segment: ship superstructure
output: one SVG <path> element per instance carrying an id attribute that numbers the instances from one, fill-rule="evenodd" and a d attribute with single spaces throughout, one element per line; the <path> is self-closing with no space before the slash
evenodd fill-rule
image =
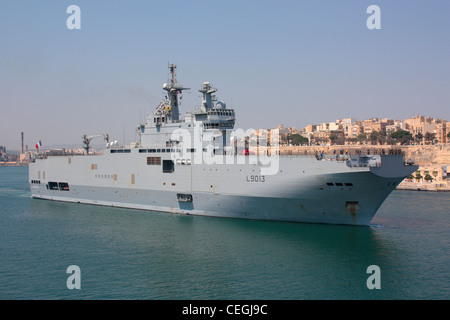
<path id="1" fill-rule="evenodd" d="M 52 156 L 37 159 L 29 165 L 29 180 L 32 197 L 43 199 L 187 214 L 250 219 L 363 225 L 368 225 L 382 203 L 401 181 L 418 167 L 405 162 L 402 156 L 350 156 L 345 159 L 319 156 L 280 156 L 276 145 L 258 142 L 258 146 L 264 145 L 263 154 L 252 152 L 245 131 L 235 129 L 235 112 L 215 97 L 216 90 L 209 81 L 203 83 L 199 91 L 202 95 L 201 104 L 180 119 L 179 97 L 186 88 L 176 82 L 176 65 L 169 64 L 171 80 L 162 86 L 167 94 L 165 98 L 137 129 L 139 139 L 127 147 L 109 141 L 109 135 L 103 135 L 106 145 L 102 155 L 89 155 L 89 139 L 96 136 L 84 136 L 86 156 Z"/>

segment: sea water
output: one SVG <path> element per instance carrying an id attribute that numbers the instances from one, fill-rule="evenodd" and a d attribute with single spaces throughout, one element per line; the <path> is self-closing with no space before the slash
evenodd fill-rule
<path id="1" fill-rule="evenodd" d="M 369 227 L 258 221 L 194 216 L 106 207 L 32 199 L 30 195 L 27 167 L 0 167 L 0 299 L 201 299 L 255 299 L 286 300 L 309 299 L 450 299 L 450 193 L 407 191 L 394 191 L 383 204 Z M 69 278 L 75 275 L 80 289 L 69 289 Z M 77 266 L 80 270 L 76 275 L 71 272 L 70 266 Z M 369 266 L 377 266 L 376 272 Z"/>

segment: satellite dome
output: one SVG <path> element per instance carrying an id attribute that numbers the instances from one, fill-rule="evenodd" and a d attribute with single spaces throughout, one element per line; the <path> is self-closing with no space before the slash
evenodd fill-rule
<path id="1" fill-rule="evenodd" d="M 222 109 L 226 109 L 226 103 L 222 101 L 218 101 L 215 106 L 217 108 Z"/>

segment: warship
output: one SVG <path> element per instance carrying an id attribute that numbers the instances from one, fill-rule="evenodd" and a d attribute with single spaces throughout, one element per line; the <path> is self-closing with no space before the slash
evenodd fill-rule
<path id="1" fill-rule="evenodd" d="M 108 134 L 82 136 L 85 151 L 83 155 L 52 155 L 39 154 L 29 165 L 29 183 L 32 198 L 68 202 L 183 214 L 233 218 L 298 222 L 359 225 L 368 225 L 384 201 L 400 182 L 418 167 L 406 161 L 402 155 L 349 155 L 339 156 L 307 155 L 280 155 L 277 130 L 270 130 L 270 137 L 266 132 L 235 129 L 235 111 L 214 95 L 217 90 L 208 82 L 203 83 L 199 91 L 202 95 L 201 103 L 185 114 L 184 119 L 180 118 L 180 103 L 183 91 L 188 89 L 179 84 L 176 78 L 176 65 L 169 64 L 169 81 L 162 85 L 166 95 L 153 113 L 147 115 L 145 122 L 137 126 L 137 140 L 129 145 L 121 145 L 116 141 L 110 141 Z M 92 154 L 90 144 L 93 138 L 105 138 L 105 145 L 101 154 Z"/>

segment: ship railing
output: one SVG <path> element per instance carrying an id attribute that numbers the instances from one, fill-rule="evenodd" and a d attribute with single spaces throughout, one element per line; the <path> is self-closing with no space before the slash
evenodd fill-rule
<path id="1" fill-rule="evenodd" d="M 86 155 L 82 153 L 66 152 L 48 152 L 50 153 L 45 152 L 47 153 L 36 154 L 32 160 L 41 159 L 46 159 L 50 157 L 69 157 L 84 156 Z M 90 154 L 91 155 L 99 155 L 103 153 L 101 152 L 97 152 Z"/>
<path id="2" fill-rule="evenodd" d="M 316 160 L 321 161 L 334 161 L 339 162 L 346 163 L 347 166 L 352 167 L 367 167 L 376 166 L 376 162 L 370 161 L 371 157 L 369 156 L 353 156 L 344 154 L 344 155 L 340 154 L 334 155 L 324 155 L 319 153 L 315 155 Z"/>
<path id="3" fill-rule="evenodd" d="M 335 155 L 327 155 L 319 154 L 319 153 L 314 155 L 317 160 L 330 161 L 335 161 L 342 162 L 346 161 L 350 159 L 350 156 L 348 155 L 339 155 L 341 154 Z"/>
<path id="4" fill-rule="evenodd" d="M 363 167 L 381 167 L 381 155 L 351 155 L 345 154 L 329 155 L 318 153 L 314 155 L 303 155 L 299 154 L 295 155 L 289 154 L 276 154 L 277 156 L 282 157 L 287 157 L 294 158 L 292 157 L 314 158 L 319 161 L 332 161 L 344 163 L 348 166 L 352 168 Z M 255 156 L 259 156 L 254 153 L 250 153 L 247 155 L 243 155 L 239 154 L 236 156 L 242 157 Z"/>

